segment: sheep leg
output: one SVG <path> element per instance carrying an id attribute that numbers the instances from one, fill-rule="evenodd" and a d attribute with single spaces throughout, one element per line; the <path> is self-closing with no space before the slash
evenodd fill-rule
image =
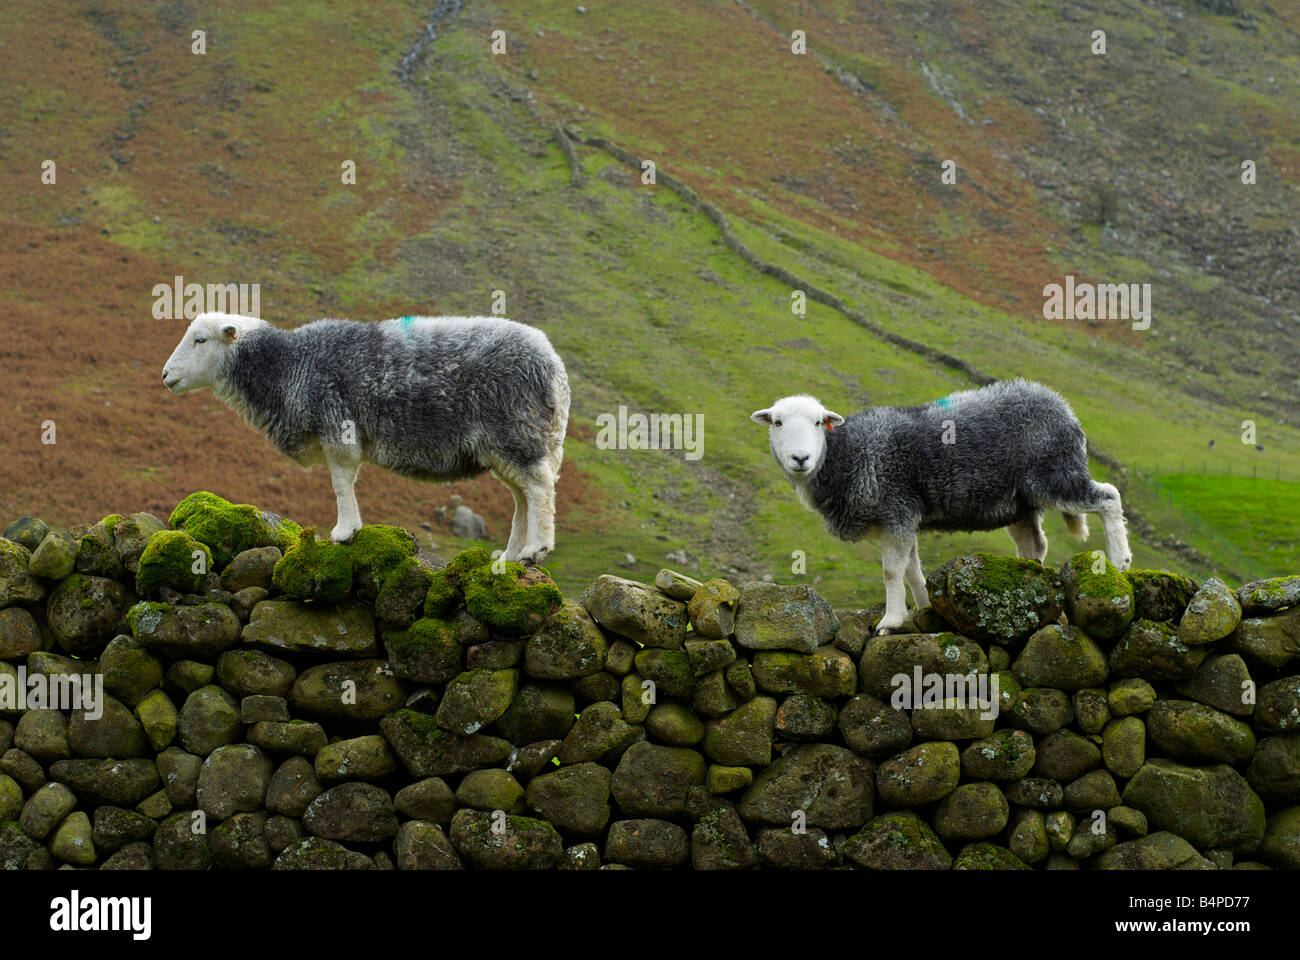
<path id="1" fill-rule="evenodd" d="M 527 534 L 525 544 L 521 551 L 521 563 L 541 564 L 554 547 L 555 476 L 548 464 L 538 468 L 536 475 L 524 482 L 523 489 L 527 502 Z"/>
<path id="2" fill-rule="evenodd" d="M 905 537 L 882 532 L 881 541 L 883 576 L 886 598 L 886 609 L 877 626 L 877 634 L 888 634 L 901 626 L 906 616 L 906 593 L 904 577 L 910 563 L 912 546 L 915 536 Z"/>
<path id="3" fill-rule="evenodd" d="M 502 555 L 505 560 L 516 560 L 520 555 L 527 531 L 528 515 L 528 504 L 523 488 L 494 469 L 493 474 L 511 493 L 515 506 L 508 540 Z"/>
<path id="4" fill-rule="evenodd" d="M 929 604 L 928 593 L 925 582 L 924 574 L 920 564 L 917 538 L 913 538 L 908 565 L 905 576 L 912 595 L 915 607 L 919 609 Z"/>
<path id="5" fill-rule="evenodd" d="M 1033 516 L 1009 525 L 1007 529 L 1016 545 L 1018 557 L 1036 560 L 1041 563 L 1045 561 L 1048 544 L 1046 536 L 1041 525 L 1042 512 L 1038 511 Z"/>
<path id="6" fill-rule="evenodd" d="M 338 543 L 349 541 L 362 526 L 362 522 L 355 494 L 355 483 L 360 467 L 360 458 L 346 451 L 335 448 L 324 448 L 324 454 L 330 472 L 337 505 L 337 522 L 330 535 L 331 541 Z"/>

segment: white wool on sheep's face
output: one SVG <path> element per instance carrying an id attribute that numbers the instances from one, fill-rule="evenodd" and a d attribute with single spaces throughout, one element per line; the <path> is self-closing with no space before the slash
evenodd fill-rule
<path id="1" fill-rule="evenodd" d="M 281 451 L 306 467 L 321 462 L 329 468 L 338 506 L 338 521 L 330 535 L 336 542 L 350 539 L 362 525 L 354 491 L 357 472 L 366 460 L 417 480 L 446 481 L 492 472 L 511 492 L 516 506 L 504 558 L 540 563 L 554 546 L 554 491 L 563 457 L 570 396 L 565 366 L 541 330 L 496 317 L 406 317 L 372 324 L 326 318 L 286 331 L 258 319 L 227 314 L 203 314 L 194 320 L 163 369 L 164 383 L 175 394 L 208 387 L 272 440 Z"/>

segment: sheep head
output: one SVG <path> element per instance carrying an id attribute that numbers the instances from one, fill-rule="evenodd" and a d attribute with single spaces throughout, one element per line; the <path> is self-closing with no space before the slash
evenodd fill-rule
<path id="1" fill-rule="evenodd" d="M 204 313 L 198 315 L 188 328 L 165 365 L 162 375 L 165 386 L 173 393 L 177 394 L 213 386 L 229 351 L 241 336 L 264 322 L 260 319 L 230 314 Z"/>
<path id="2" fill-rule="evenodd" d="M 768 426 L 770 447 L 777 464 L 793 480 L 808 479 L 821 466 L 826 448 L 826 434 L 844 422 L 844 418 L 835 412 L 825 409 L 816 398 L 806 395 L 796 395 L 780 399 L 770 407 L 753 413 L 750 420 Z"/>

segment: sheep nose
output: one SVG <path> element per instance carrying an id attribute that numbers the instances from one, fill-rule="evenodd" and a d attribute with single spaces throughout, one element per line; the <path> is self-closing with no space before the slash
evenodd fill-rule
<path id="1" fill-rule="evenodd" d="M 164 382 L 166 382 L 168 378 L 168 374 L 166 368 L 162 373 L 162 378 Z"/>
<path id="2" fill-rule="evenodd" d="M 800 466 L 804 466 L 806 462 L 809 458 L 809 455 L 792 455 L 792 459 L 796 464 Z"/>

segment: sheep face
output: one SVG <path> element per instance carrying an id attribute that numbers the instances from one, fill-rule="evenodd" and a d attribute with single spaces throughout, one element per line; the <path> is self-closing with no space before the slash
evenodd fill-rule
<path id="1" fill-rule="evenodd" d="M 750 418 L 755 422 L 769 426 L 770 448 L 777 463 L 792 480 L 804 480 L 813 475 L 821 465 L 825 454 L 827 432 L 845 421 L 843 417 L 824 408 L 816 398 L 804 394 L 780 399 L 769 408 L 754 412 Z"/>
<path id="2" fill-rule="evenodd" d="M 264 321 L 242 316 L 210 313 L 199 315 L 191 324 L 165 365 L 162 375 L 165 386 L 173 393 L 177 394 L 212 386 L 228 352 L 239 337 Z"/>

